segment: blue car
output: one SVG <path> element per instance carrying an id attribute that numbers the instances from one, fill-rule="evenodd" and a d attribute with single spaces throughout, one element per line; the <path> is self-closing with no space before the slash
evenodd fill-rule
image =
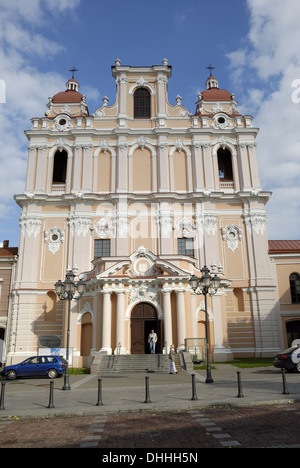
<path id="1" fill-rule="evenodd" d="M 65 371 L 66 367 L 66 362 L 64 358 L 60 356 L 35 356 L 29 358 L 18 364 L 7 366 L 2 369 L 0 374 L 10 380 L 14 380 L 18 377 L 45 376 L 47 376 L 52 379 L 62 375 Z"/>

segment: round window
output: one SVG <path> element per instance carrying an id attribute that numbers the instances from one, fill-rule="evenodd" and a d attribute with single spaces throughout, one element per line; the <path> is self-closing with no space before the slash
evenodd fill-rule
<path id="1" fill-rule="evenodd" d="M 219 117 L 218 119 L 218 123 L 223 124 L 225 123 L 225 118 L 223 117 Z"/>
<path id="2" fill-rule="evenodd" d="M 62 126 L 66 125 L 67 122 L 66 119 L 63 118 L 59 120 L 59 124 Z"/>

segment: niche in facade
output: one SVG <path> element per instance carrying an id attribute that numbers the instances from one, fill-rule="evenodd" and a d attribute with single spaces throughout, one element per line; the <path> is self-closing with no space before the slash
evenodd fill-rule
<path id="1" fill-rule="evenodd" d="M 218 160 L 219 176 L 220 180 L 229 181 L 233 181 L 233 176 L 232 163 L 231 152 L 227 149 L 220 148 L 217 152 Z"/>
<path id="2" fill-rule="evenodd" d="M 66 151 L 64 150 L 61 151 L 57 150 L 54 156 L 53 175 L 53 183 L 58 183 L 62 184 L 66 182 L 67 162 L 67 160 L 68 156 Z"/>

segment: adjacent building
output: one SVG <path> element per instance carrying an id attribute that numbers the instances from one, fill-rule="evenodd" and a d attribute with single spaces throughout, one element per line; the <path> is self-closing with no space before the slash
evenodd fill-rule
<path id="1" fill-rule="evenodd" d="M 10 294 L 14 283 L 16 267 L 18 256 L 18 247 L 9 247 L 9 240 L 4 240 L 0 247 L 0 365 L 6 361 L 6 342 L 7 332 L 10 327 L 11 307 Z"/>

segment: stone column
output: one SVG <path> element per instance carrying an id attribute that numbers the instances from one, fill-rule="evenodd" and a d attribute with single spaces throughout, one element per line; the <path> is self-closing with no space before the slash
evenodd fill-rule
<path id="1" fill-rule="evenodd" d="M 111 341 L 111 296 L 110 292 L 104 290 L 103 293 L 103 313 L 102 336 L 102 346 L 101 351 L 104 351 L 108 353 L 106 354 L 112 354 Z"/>
<path id="2" fill-rule="evenodd" d="M 184 289 L 180 289 L 176 291 L 176 296 L 177 324 L 178 347 L 182 349 L 184 348 L 184 340 L 186 337 L 186 327 L 185 310 L 185 306 Z"/>
<path id="3" fill-rule="evenodd" d="M 93 297 L 93 323 L 92 342 L 92 349 L 96 350 L 97 346 L 97 335 L 98 323 L 97 318 L 98 320 L 97 307 L 97 303 L 98 297 L 99 296 L 95 295 Z"/>
<path id="4" fill-rule="evenodd" d="M 125 308 L 125 291 L 121 290 L 122 291 L 117 291 L 117 312 L 116 335 L 116 341 L 117 349 L 115 350 L 115 354 L 118 353 L 123 354 L 127 354 L 127 351 L 125 347 L 125 324 L 124 320 Z"/>
<path id="5" fill-rule="evenodd" d="M 164 338 L 167 345 L 166 351 L 169 352 L 170 346 L 173 342 L 172 333 L 172 328 L 171 307 L 171 300 L 170 293 L 171 295 L 171 290 L 167 289 L 162 289 L 163 303 L 164 326 Z"/>

